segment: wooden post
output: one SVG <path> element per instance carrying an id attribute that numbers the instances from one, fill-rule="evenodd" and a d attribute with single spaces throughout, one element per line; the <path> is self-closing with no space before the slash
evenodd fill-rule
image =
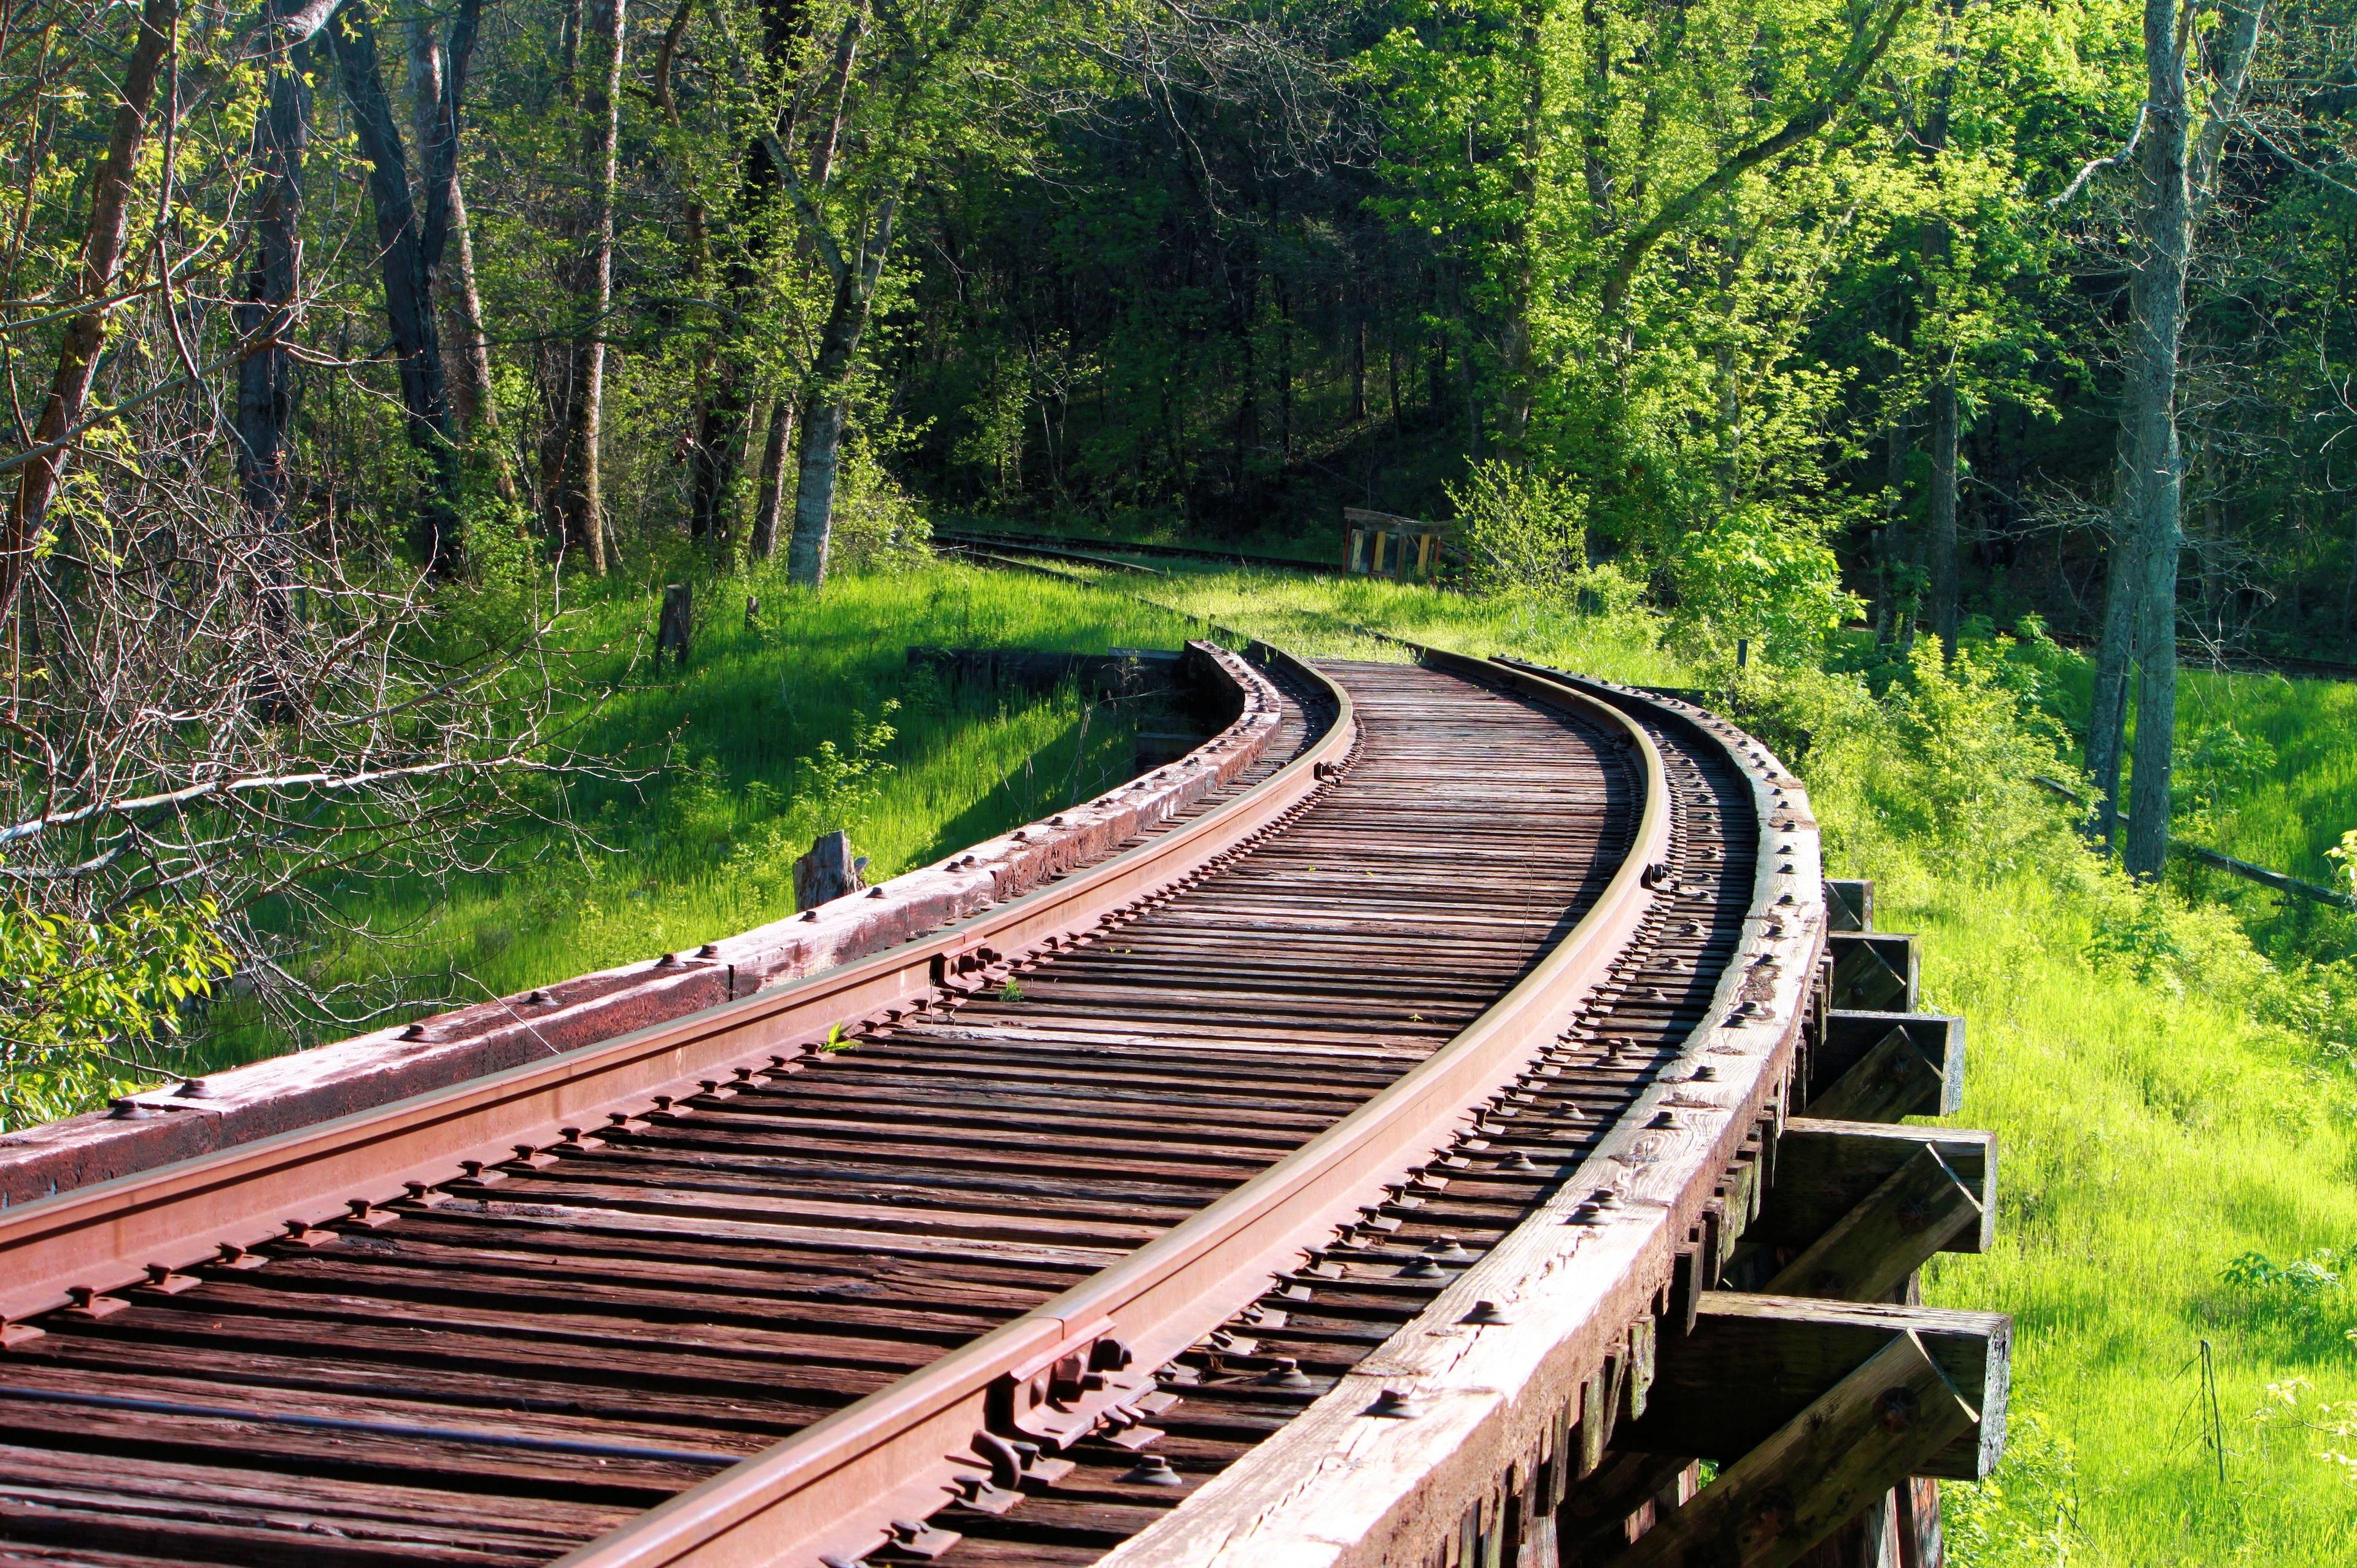
<path id="1" fill-rule="evenodd" d="M 839 830 L 821 835 L 813 843 L 812 850 L 794 863 L 792 873 L 797 910 L 808 909 L 865 888 L 863 875 L 868 857 L 853 857 L 847 833 Z"/>
<path id="2" fill-rule="evenodd" d="M 666 650 L 675 650 L 678 664 L 683 668 L 688 663 L 692 618 L 692 588 L 687 584 L 673 584 L 666 586 L 661 613 L 656 647 L 658 658 Z"/>
<path id="3" fill-rule="evenodd" d="M 1973 1436 L 1981 1420 L 1910 1330 L 1895 1335 L 1881 1349 L 1727 1467 L 1690 1502 L 1666 1516 L 1615 1562 L 1615 1568 L 1786 1568 L 1944 1449 Z"/>

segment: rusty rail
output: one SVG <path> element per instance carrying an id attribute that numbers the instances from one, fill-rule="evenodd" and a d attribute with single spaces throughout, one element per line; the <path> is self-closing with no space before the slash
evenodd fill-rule
<path id="1" fill-rule="evenodd" d="M 1443 1049 L 1297 1152 L 1082 1285 L 667 1503 L 562 1560 L 561 1568 L 662 1568 L 857 1558 L 890 1538 L 890 1520 L 928 1510 L 956 1491 L 953 1477 L 980 1468 L 972 1445 L 995 1415 L 1050 1442 L 1086 1434 L 1104 1410 L 1139 1394 L 1146 1383 L 1126 1369 L 1157 1365 L 1258 1295 L 1280 1263 L 1442 1143 L 1470 1104 L 1499 1087 L 1597 980 L 1647 907 L 1668 820 L 1662 757 L 1648 736 L 1616 709 L 1550 682 L 1523 682 L 1528 694 L 1614 729 L 1644 759 L 1644 804 L 1633 847 L 1598 904 L 1531 973 Z M 1497 676 L 1469 659 L 1463 672 Z"/>
<path id="2" fill-rule="evenodd" d="M 436 1184 L 469 1163 L 498 1165 L 522 1145 L 544 1145 L 667 1090 L 681 1090 L 747 1059 L 812 1050 L 846 1022 L 902 1006 L 935 989 L 945 965 L 984 951 L 997 957 L 1032 950 L 1153 891 L 1274 821 L 1309 794 L 1349 748 L 1355 728 L 1348 695 L 1289 656 L 1265 651 L 1330 693 L 1338 715 L 1325 735 L 1258 788 L 1207 815 L 1023 897 L 866 959 L 565 1055 L 233 1148 L 0 1210 L 0 1344 L 19 1319 L 233 1251 L 393 1199 L 408 1183 Z"/>

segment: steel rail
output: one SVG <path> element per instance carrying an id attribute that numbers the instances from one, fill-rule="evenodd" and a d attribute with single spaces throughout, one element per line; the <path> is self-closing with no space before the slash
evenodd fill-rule
<path id="1" fill-rule="evenodd" d="M 1738 937 L 1696 1025 L 1669 1047 L 1666 1059 L 1710 1049 L 1711 1077 L 1657 1074 L 1580 1157 L 1552 1178 L 1480 1260 L 1446 1284 L 1365 1358 L 1383 1372 L 1354 1366 L 1275 1435 L 1107 1556 L 1119 1568 L 1210 1568 L 1275 1562 L 1341 1567 L 1398 1562 L 1401 1541 L 1443 1535 L 1535 1445 L 1535 1427 L 1566 1406 L 1578 1420 L 1582 1380 L 1654 1310 L 1658 1292 L 1674 1277 L 1674 1255 L 1747 1136 L 1779 1101 L 1794 1057 L 1824 934 L 1818 860 L 1805 791 L 1755 741 L 1716 715 L 1517 660 L 1481 660 L 1425 648 L 1424 663 L 1480 673 L 1544 702 L 1549 693 L 1605 703 L 1677 736 L 1681 749 L 1716 749 L 1745 793 L 1760 837 Z M 1424 1423 L 1359 1423 L 1380 1388 L 1408 1387 L 1427 1411 Z M 1434 1337 L 1483 1298 L 1523 1308 L 1437 1353 Z M 1360 1427 L 1347 1467 L 1317 1463 L 1349 1427 Z M 1608 1190 L 1617 1204 L 1601 1225 L 1579 1220 L 1580 1208 Z M 1534 1309 L 1533 1282 L 1546 1281 L 1543 1309 Z M 1770 834 L 1781 830 L 1790 841 L 1769 854 Z"/>
<path id="2" fill-rule="evenodd" d="M 1513 685 L 1536 703 L 1577 714 L 1619 736 L 1643 762 L 1643 805 L 1631 847 L 1598 902 L 1523 980 L 1440 1050 L 1292 1154 L 1084 1283 L 696 1486 L 562 1559 L 557 1568 L 705 1568 L 858 1558 L 891 1537 L 890 1520 L 928 1515 L 989 1464 L 974 1455 L 980 1434 L 1062 1441 L 1086 1434 L 1101 1412 L 1149 1386 L 1125 1368 L 1153 1369 L 1258 1295 L 1285 1262 L 1449 1138 L 1479 1101 L 1505 1084 L 1603 976 L 1652 904 L 1656 866 L 1671 833 L 1665 765 L 1649 735 L 1618 708 L 1574 690 L 1459 655 L 1434 652 L 1435 662 L 1482 683 Z"/>
<path id="3" fill-rule="evenodd" d="M 470 1160 L 494 1165 L 524 1145 L 538 1146 L 756 1056 L 813 1047 L 834 1028 L 936 991 L 936 964 L 988 947 L 1010 956 L 1035 950 L 1168 886 L 1268 825 L 1312 793 L 1352 746 L 1358 725 L 1347 693 L 1303 661 L 1258 643 L 1254 650 L 1297 673 L 1335 704 L 1333 723 L 1293 760 L 1247 792 L 1132 848 L 971 918 L 865 959 L 565 1054 L 272 1137 L 0 1210 L 0 1341 L 9 1322 L 124 1286 L 395 1198 L 405 1183 L 441 1184 Z"/>

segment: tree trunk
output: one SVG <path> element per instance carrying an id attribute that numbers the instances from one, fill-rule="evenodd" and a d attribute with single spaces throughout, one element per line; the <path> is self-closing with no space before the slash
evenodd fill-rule
<path id="1" fill-rule="evenodd" d="M 84 306 L 65 326 L 50 390 L 32 435 L 34 450 L 55 447 L 22 466 L 15 505 L 0 532 L 0 621 L 11 614 L 38 541 L 42 523 L 62 478 L 74 435 L 85 407 L 126 246 L 133 188 L 163 63 L 177 36 L 179 0 L 145 0 L 134 46 L 124 66 L 123 96 L 116 111 L 106 154 L 96 170 L 77 292 Z"/>
<path id="2" fill-rule="evenodd" d="M 1938 366 L 1928 394 L 1931 482 L 1925 543 L 1932 625 L 1946 658 L 1954 656 L 1960 618 L 1960 587 L 1957 506 L 1960 433 L 1954 335 L 1944 311 L 1945 271 L 1953 258 L 1953 236 L 1944 218 L 1935 218 L 1927 227 L 1923 247 L 1926 279 L 1926 314 L 1932 324 L 1929 346 Z M 1925 155 L 1934 165 L 1944 153 L 1951 128 L 1951 110 L 1957 67 L 1953 14 L 1943 11 L 1941 23 L 1941 52 L 1947 62 L 1938 76 L 1921 141 Z"/>
<path id="3" fill-rule="evenodd" d="M 1547 0 L 1523 0 L 1519 21 L 1519 69 L 1522 73 L 1523 113 L 1520 132 L 1522 156 L 1510 179 L 1510 215 L 1505 229 L 1506 295 L 1501 344 L 1502 394 L 1498 422 L 1500 447 L 1517 469 L 1528 466 L 1527 435 L 1536 385 L 1532 319 L 1537 288 L 1537 182 L 1548 113 L 1544 31 L 1550 7 Z"/>
<path id="4" fill-rule="evenodd" d="M 2185 48 L 2175 0 L 2147 0 L 2145 15 L 2148 117 L 2140 164 L 2136 220 L 2140 260 L 2131 285 L 2133 316 L 2123 408 L 2122 446 L 2134 479 L 2129 495 L 2136 543 L 2134 562 L 2126 575 L 2133 595 L 2134 660 L 2138 679 L 2129 828 L 2123 862 L 2132 874 L 2149 877 L 2159 873 L 2168 845 L 2176 682 L 2176 585 L 2179 550 L 2182 472 L 2174 404 L 2194 212 L 2190 177 L 2190 134 Z"/>
<path id="5" fill-rule="evenodd" d="M 735 486 L 740 451 L 750 410 L 750 372 L 725 348 L 715 356 L 713 386 L 700 411 L 690 458 L 690 536 L 696 540 L 725 537 L 730 494 Z M 750 304 L 750 289 L 731 288 L 744 303 Z M 740 269 L 733 264 L 728 270 L 733 281 Z"/>
<path id="6" fill-rule="evenodd" d="M 1947 656 L 1954 656 L 1960 616 L 1958 516 L 1959 417 L 1957 389 L 1953 369 L 1943 369 L 1932 384 L 1929 397 L 1931 480 L 1927 550 L 1933 626 Z"/>
<path id="7" fill-rule="evenodd" d="M 1279 408 L 1279 457 L 1289 461 L 1293 454 L 1294 430 L 1293 330 L 1288 282 L 1282 271 L 1273 278 L 1273 295 L 1278 317 L 1276 370 Z"/>
<path id="8" fill-rule="evenodd" d="M 234 318 L 245 354 L 239 365 L 235 425 L 241 501 L 250 518 L 265 533 L 284 530 L 290 488 L 293 428 L 300 395 L 296 364 L 288 345 L 299 316 L 303 160 L 307 139 L 310 95 L 304 73 L 288 52 L 267 59 L 268 95 L 256 118 L 251 151 L 261 185 L 252 220 L 252 242 Z"/>
<path id="9" fill-rule="evenodd" d="M 449 384 L 457 430 L 495 433 L 499 425 L 491 394 L 492 369 L 457 158 L 457 116 L 463 72 L 448 70 L 452 53 L 433 37 L 430 19 L 419 14 L 407 21 L 409 78 L 421 157 L 426 166 L 429 194 L 429 231 L 435 227 L 433 189 L 441 188 L 442 228 L 454 264 L 445 269 L 440 253 L 434 257 L 437 295 L 445 325 L 457 343 Z M 470 44 L 478 0 L 470 0 L 453 25 L 454 38 L 463 29 Z M 502 495 L 512 499 L 512 479 L 502 456 L 497 470 Z"/>
<path id="10" fill-rule="evenodd" d="M 793 424 L 793 410 L 791 399 L 781 396 L 774 403 L 769 422 L 760 472 L 759 486 L 749 545 L 752 560 L 764 563 L 774 556 L 781 502 L 783 467 L 791 445 Z"/>
<path id="11" fill-rule="evenodd" d="M 607 354 L 607 318 L 612 302 L 612 271 L 621 76 L 627 0 L 597 0 L 583 27 L 582 161 L 587 189 L 582 232 L 583 250 L 576 262 L 575 304 L 581 315 L 574 336 L 572 385 L 567 402 L 561 477 L 554 501 L 560 531 L 569 551 L 583 554 L 592 574 L 603 575 L 608 565 L 601 467 L 602 408 Z"/>
<path id="12" fill-rule="evenodd" d="M 788 555 L 789 576 L 793 583 L 815 588 L 823 584 L 831 539 L 832 515 L 850 383 L 859 344 L 871 313 L 875 291 L 893 240 L 899 198 L 888 195 L 879 204 L 865 241 L 855 253 L 836 259 L 834 293 L 812 371 L 802 415 L 803 435 L 793 526 Z"/>
<path id="13" fill-rule="evenodd" d="M 2125 743 L 2126 714 L 2136 628 L 2136 598 L 2141 579 L 2136 519 L 2139 484 L 2127 453 L 2123 449 L 2115 505 L 2114 538 L 2106 553 L 2107 570 L 2104 617 L 2099 635 L 2089 725 L 2087 764 L 2096 800 L 2094 830 L 2104 844 L 2115 844 L 2118 833 L 2118 786 Z"/>
<path id="14" fill-rule="evenodd" d="M 1367 328 L 1363 284 L 1354 283 L 1351 287 L 1351 359 L 1350 418 L 1353 424 L 1363 423 L 1367 417 Z"/>
<path id="15" fill-rule="evenodd" d="M 406 435 L 427 465 L 428 478 L 412 522 L 412 543 L 422 565 L 437 575 L 450 575 L 459 564 L 458 467 L 449 419 L 444 366 L 432 293 L 433 263 L 412 198 L 406 150 L 382 81 L 376 40 L 365 0 L 348 0 L 328 28 L 361 153 L 368 164 L 387 321 L 396 348 Z"/>

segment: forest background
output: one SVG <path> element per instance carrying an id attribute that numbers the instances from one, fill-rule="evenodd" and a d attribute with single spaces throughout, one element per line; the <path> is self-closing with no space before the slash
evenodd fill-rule
<path id="1" fill-rule="evenodd" d="M 1454 521 L 1469 557 L 1461 593 L 1202 577 L 1168 593 L 1318 652 L 1352 648 L 1361 623 L 1637 678 L 1707 683 L 1808 773 L 1841 857 L 1933 935 L 1933 997 L 1995 1020 L 1975 1085 L 2017 1155 L 2006 1219 L 2019 1249 L 1939 1288 L 2023 1315 L 2029 1408 L 2008 1480 L 1955 1516 L 1964 1561 L 2330 1559 L 2356 1551 L 2343 1489 L 2351 1430 L 2352 923 L 2323 907 L 2281 907 L 2164 870 L 2171 832 L 2217 838 L 2274 779 L 2276 844 L 2317 854 L 2342 795 L 2281 777 L 2345 769 L 2344 710 L 2178 674 L 2179 657 L 2357 655 L 2357 510 L 2345 482 L 2357 360 L 2357 9 L 2208 0 L 0 0 L 0 369 L 10 392 L 0 532 L 0 1114 L 64 1114 L 139 1079 L 308 1042 L 455 998 L 556 977 L 645 935 L 649 904 L 694 882 L 697 919 L 765 918 L 808 832 L 851 822 L 894 865 L 1082 788 L 1123 749 L 1069 698 L 976 708 L 906 685 L 899 652 L 920 639 L 1094 646 L 1176 636 L 1175 619 L 974 585 L 920 564 L 936 520 L 1336 556 L 1343 505 Z M 2188 1425 L 2183 1357 L 2218 1335 L 2255 1412 Z M 694 672 L 651 656 L 662 584 L 694 589 Z M 2180 1245 L 2167 1208 L 2200 1189 L 2204 1245 Z M 2030 781 L 2040 772 L 2098 802 L 2087 821 Z"/>

